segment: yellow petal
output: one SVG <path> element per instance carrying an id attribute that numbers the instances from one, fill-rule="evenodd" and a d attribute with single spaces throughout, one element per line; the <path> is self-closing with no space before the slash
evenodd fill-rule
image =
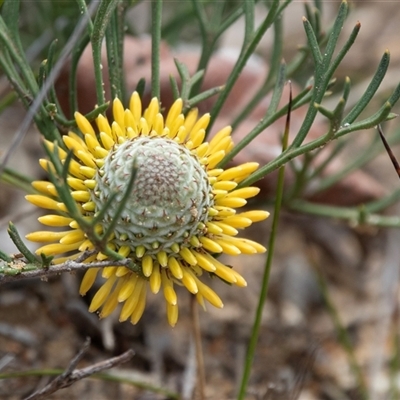
<path id="1" fill-rule="evenodd" d="M 173 327 L 176 325 L 178 318 L 178 306 L 176 305 L 172 305 L 169 303 L 167 303 L 167 316 L 168 322 L 171 327 Z"/>
<path id="2" fill-rule="evenodd" d="M 117 277 L 122 277 L 128 274 L 131 271 L 128 268 L 121 266 L 119 267 L 118 267 L 115 273 Z"/>
<path id="3" fill-rule="evenodd" d="M 266 252 L 266 248 L 260 244 L 254 241 L 248 239 L 242 238 L 235 238 L 227 236 L 223 236 L 223 240 L 227 243 L 231 243 L 232 244 L 236 247 L 238 248 L 245 254 L 263 253 Z"/>
<path id="4" fill-rule="evenodd" d="M 137 122 L 136 122 L 134 117 L 131 111 L 127 109 L 125 109 L 124 112 L 124 123 L 127 130 L 127 136 L 130 137 L 136 137 L 137 126 Z M 129 135 L 128 133 L 128 129 L 129 129 L 131 133 Z"/>
<path id="5" fill-rule="evenodd" d="M 182 111 L 183 103 L 182 99 L 179 98 L 174 102 L 169 111 L 165 122 L 165 126 L 171 129 L 171 128 L 178 117 L 179 116 L 180 116 Z"/>
<path id="6" fill-rule="evenodd" d="M 129 298 L 132 294 L 136 286 L 136 284 L 139 278 L 136 274 L 133 273 L 125 279 L 123 284 L 119 292 L 118 296 L 118 300 L 119 302 L 123 302 Z"/>
<path id="7" fill-rule="evenodd" d="M 252 211 L 248 211 L 238 214 L 238 216 L 244 217 L 249 219 L 253 222 L 258 222 L 264 220 L 269 217 L 270 213 L 266 211 L 258 210 L 254 210 Z"/>
<path id="8" fill-rule="evenodd" d="M 247 285 L 247 283 L 245 279 L 236 271 L 232 269 L 231 272 L 231 273 L 235 275 L 236 279 L 235 285 L 241 287 L 246 287 Z"/>
<path id="9" fill-rule="evenodd" d="M 141 117 L 142 111 L 142 105 L 141 100 L 139 95 L 136 91 L 131 95 L 129 107 L 136 121 L 139 121 Z"/>
<path id="10" fill-rule="evenodd" d="M 131 250 L 130 246 L 124 246 L 126 245 L 122 246 L 121 246 L 118 251 L 118 254 L 122 255 L 121 256 L 126 258 L 131 252 Z"/>
<path id="11" fill-rule="evenodd" d="M 222 151 L 225 153 L 227 152 L 230 147 L 232 140 L 230 136 L 222 138 L 218 143 L 215 143 L 215 146 L 212 146 L 210 142 L 210 151 L 211 153 L 215 153 L 221 151 Z"/>
<path id="12" fill-rule="evenodd" d="M 67 180 L 68 185 L 73 189 L 79 191 L 87 191 L 87 189 L 84 183 L 81 179 L 70 177 L 68 177 Z"/>
<path id="13" fill-rule="evenodd" d="M 198 287 L 194 278 L 193 273 L 192 275 L 189 271 L 189 268 L 184 267 L 182 270 L 183 273 L 182 282 L 187 289 L 187 290 L 193 294 L 196 294 L 198 291 Z"/>
<path id="14" fill-rule="evenodd" d="M 74 250 L 78 250 L 80 243 L 75 243 L 68 245 L 57 243 L 47 245 L 43 246 L 36 250 L 36 254 L 41 255 L 39 254 L 43 253 L 48 256 L 50 256 L 69 252 Z"/>
<path id="15" fill-rule="evenodd" d="M 114 274 L 113 276 L 106 280 L 106 281 L 100 288 L 96 293 L 92 300 L 89 308 L 89 312 L 94 312 L 100 308 L 104 303 L 109 295 L 114 284 L 117 278 Z"/>
<path id="16" fill-rule="evenodd" d="M 154 98 L 152 98 L 148 107 L 145 111 L 144 114 L 144 118 L 146 119 L 149 126 L 149 127 L 153 127 L 155 117 L 159 112 L 159 105 L 158 100 L 155 96 Z"/>
<path id="17" fill-rule="evenodd" d="M 223 251 L 222 247 L 218 244 L 212 239 L 211 239 L 204 236 L 199 238 L 200 240 L 200 241 L 205 249 L 213 253 L 220 253 Z"/>
<path id="18" fill-rule="evenodd" d="M 82 150 L 78 150 L 76 153 L 76 156 L 87 166 L 94 168 L 96 168 L 96 163 L 95 163 L 93 155 L 90 152 Z"/>
<path id="19" fill-rule="evenodd" d="M 164 126 L 164 120 L 162 114 L 158 113 L 157 113 L 154 119 L 153 124 L 153 130 L 157 132 L 158 135 L 162 135 L 163 134 Z"/>
<path id="20" fill-rule="evenodd" d="M 223 198 L 216 200 L 216 204 L 220 206 L 235 208 L 236 208 L 242 207 L 247 204 L 247 201 L 244 199 L 240 197 L 227 197 Z"/>
<path id="21" fill-rule="evenodd" d="M 79 172 L 83 179 L 89 178 L 90 179 L 94 178 L 94 177 L 96 174 L 96 170 L 97 169 L 86 166 L 79 166 Z"/>
<path id="22" fill-rule="evenodd" d="M 102 132 L 110 137 L 111 137 L 111 128 L 107 119 L 107 118 L 100 114 L 96 119 L 96 123 L 100 132 L 100 137 Z"/>
<path id="23" fill-rule="evenodd" d="M 230 141 L 231 140 L 230 135 L 232 131 L 232 127 L 230 126 L 226 126 L 217 133 L 215 135 L 211 140 L 209 144 L 210 146 L 210 151 L 213 151 L 214 153 L 216 146 L 218 146 L 220 144 L 223 139 L 229 137 Z"/>
<path id="24" fill-rule="evenodd" d="M 206 130 L 207 126 L 208 127 L 210 120 L 210 114 L 208 113 L 206 113 L 196 122 L 192 129 L 191 134 L 192 137 L 197 135 L 197 132 L 200 130 Z"/>
<path id="25" fill-rule="evenodd" d="M 27 234 L 25 237 L 29 240 L 33 242 L 53 242 L 58 241 L 70 232 L 70 231 L 59 232 L 45 231 L 38 231 Z"/>
<path id="26" fill-rule="evenodd" d="M 179 253 L 186 262 L 190 265 L 196 265 L 197 263 L 197 261 L 195 257 L 189 249 L 185 247 L 183 247 L 180 251 Z"/>
<path id="27" fill-rule="evenodd" d="M 113 139 L 107 134 L 104 132 L 100 132 L 100 139 L 104 148 L 107 150 L 111 150 L 115 143 Z"/>
<path id="28" fill-rule="evenodd" d="M 223 306 L 224 306 L 222 301 L 219 297 L 211 288 L 204 284 L 199 281 L 197 282 L 199 289 L 199 291 L 203 297 L 207 300 L 214 306 L 218 308 L 223 308 Z"/>
<path id="29" fill-rule="evenodd" d="M 169 278 L 165 269 L 163 269 L 161 273 L 161 277 L 162 281 L 164 296 L 167 302 L 172 305 L 176 305 L 177 303 L 177 296 L 175 291 L 173 288 L 173 281 Z"/>
<path id="30" fill-rule="evenodd" d="M 205 270 L 209 272 L 214 272 L 216 269 L 216 267 L 213 262 L 212 262 L 204 255 L 200 253 L 193 250 L 192 251 L 192 252 L 196 258 L 199 266 Z"/>
<path id="31" fill-rule="evenodd" d="M 85 134 L 84 136 L 85 142 L 89 151 L 94 155 L 96 153 L 95 149 L 100 146 L 100 144 L 97 139 L 96 136 L 94 136 L 90 134 Z"/>
<path id="32" fill-rule="evenodd" d="M 212 169 L 223 159 L 226 153 L 224 150 L 220 150 L 207 157 L 206 156 L 205 164 L 207 164 L 207 168 Z"/>
<path id="33" fill-rule="evenodd" d="M 38 207 L 53 210 L 58 210 L 58 201 L 52 199 L 46 196 L 40 195 L 26 195 L 25 198 L 28 201 Z"/>
<path id="34" fill-rule="evenodd" d="M 150 288 L 153 293 L 156 294 L 159 292 L 161 286 L 161 282 L 160 267 L 157 263 L 153 269 L 151 276 L 150 274 L 149 282 Z"/>
<path id="35" fill-rule="evenodd" d="M 101 310 L 101 312 L 99 316 L 100 318 L 104 318 L 110 315 L 116 308 L 118 304 L 118 295 L 122 285 L 123 285 L 124 280 L 122 279 L 118 279 L 117 284 L 115 288 L 111 294 L 108 297 Z"/>
<path id="36" fill-rule="evenodd" d="M 146 285 L 143 285 L 140 295 L 138 303 L 136 307 L 132 313 L 130 321 L 133 325 L 137 324 L 143 314 L 145 308 L 146 302 Z"/>
<path id="37" fill-rule="evenodd" d="M 79 246 L 78 250 L 83 252 L 84 251 L 89 250 L 93 250 L 94 249 L 94 245 L 88 240 L 86 240 Z M 96 259 L 99 260 L 100 260 L 99 255 L 100 254 L 99 252 L 96 256 Z M 107 258 L 107 256 L 106 255 L 103 259 L 103 260 Z"/>
<path id="38" fill-rule="evenodd" d="M 82 202 L 88 202 L 90 199 L 90 193 L 87 191 L 81 190 L 78 190 L 71 192 L 71 195 L 75 201 Z"/>
<path id="39" fill-rule="evenodd" d="M 229 243 L 226 241 L 222 239 L 214 239 L 222 248 L 224 253 L 231 255 L 237 255 L 241 254 L 241 252 L 238 247 L 237 247 L 231 243 Z"/>
<path id="40" fill-rule="evenodd" d="M 168 261 L 168 257 L 166 252 L 164 251 L 159 251 L 157 254 L 157 259 L 161 266 L 163 267 L 167 267 Z"/>
<path id="41" fill-rule="evenodd" d="M 75 221 L 71 218 L 57 215 L 47 215 L 38 218 L 39 222 L 43 224 L 48 226 L 59 227 L 67 226 L 73 221 Z"/>
<path id="42" fill-rule="evenodd" d="M 118 124 L 122 131 L 126 130 L 125 129 L 124 112 L 124 108 L 121 101 L 117 98 L 115 98 L 113 102 L 113 111 L 114 121 Z"/>
<path id="43" fill-rule="evenodd" d="M 104 267 L 102 271 L 102 277 L 106 279 L 110 278 L 111 276 L 115 275 L 115 273 L 118 268 L 119 267 L 111 266 L 107 266 L 109 267 Z"/>
<path id="44" fill-rule="evenodd" d="M 198 147 L 204 140 L 206 133 L 207 132 L 203 129 L 201 129 L 197 131 L 196 135 L 191 134 L 190 136 L 189 134 L 189 138 L 192 143 L 192 147 Z"/>
<path id="45" fill-rule="evenodd" d="M 80 245 L 85 238 L 85 235 L 83 231 L 79 230 L 76 230 L 69 233 L 62 238 L 60 239 L 60 243 L 67 245 L 75 243 L 79 243 Z"/>
<path id="46" fill-rule="evenodd" d="M 195 154 L 200 158 L 203 158 L 208 152 L 208 148 L 209 146 L 207 142 L 205 142 L 199 146 L 194 150 Z"/>
<path id="47" fill-rule="evenodd" d="M 77 123 L 78 127 L 83 134 L 89 134 L 94 137 L 95 137 L 95 133 L 90 123 L 83 115 L 78 112 L 75 112 L 74 115 L 75 120 Z"/>
<path id="48" fill-rule="evenodd" d="M 229 193 L 226 197 L 239 197 L 245 199 L 250 198 L 255 196 L 260 192 L 260 188 L 256 187 L 244 187 L 246 188 L 237 189 Z"/>
<path id="49" fill-rule="evenodd" d="M 216 204 L 214 208 L 218 211 L 218 217 L 225 217 L 232 216 L 236 214 L 236 210 L 232 209 L 234 208 L 220 206 Z"/>
<path id="50" fill-rule="evenodd" d="M 245 163 L 247 164 L 243 164 L 240 166 L 242 171 L 240 174 L 238 174 L 234 180 L 239 183 L 240 182 L 244 180 L 246 178 L 253 172 L 258 169 L 258 163 Z"/>
<path id="51" fill-rule="evenodd" d="M 197 286 L 199 293 L 213 305 L 218 308 L 223 308 L 223 304 L 221 300 L 217 294 L 209 287 L 203 283 L 190 271 L 188 271 L 188 273 L 192 278 Z"/>
<path id="52" fill-rule="evenodd" d="M 150 255 L 146 255 L 143 257 L 142 264 L 142 271 L 144 276 L 148 277 L 152 274 L 153 268 L 153 260 L 151 256 Z"/>
<path id="53" fill-rule="evenodd" d="M 32 183 L 32 187 L 38 191 L 46 195 L 53 195 L 57 196 L 57 193 L 55 188 L 53 184 L 47 181 L 33 181 Z"/>
<path id="54" fill-rule="evenodd" d="M 168 262 L 168 267 L 172 274 L 176 279 L 182 279 L 183 275 L 182 268 L 179 262 L 173 257 L 169 257 Z"/>
<path id="55" fill-rule="evenodd" d="M 230 191 L 234 189 L 237 185 L 237 183 L 232 181 L 219 181 L 214 184 L 213 185 L 213 189 L 219 190 Z"/>
<path id="56" fill-rule="evenodd" d="M 208 221 L 207 223 L 206 221 L 207 231 L 208 233 L 215 234 L 219 234 L 223 232 L 222 228 L 215 224 L 215 223 Z"/>
<path id="57" fill-rule="evenodd" d="M 44 143 L 47 148 L 54 153 L 56 146 L 58 150 L 58 155 L 61 160 L 64 160 L 67 156 L 67 154 L 59 145 L 55 146 L 55 143 L 45 140 Z"/>
<path id="58" fill-rule="evenodd" d="M 126 321 L 132 314 L 138 303 L 141 295 L 142 289 L 145 284 L 144 280 L 140 278 L 138 278 L 135 285 L 134 289 L 127 300 L 125 302 L 123 306 L 120 315 L 120 319 L 119 317 L 120 322 Z M 120 293 L 121 295 L 121 291 L 120 289 Z"/>
<path id="59" fill-rule="evenodd" d="M 88 202 L 82 205 L 82 208 L 86 211 L 92 211 L 92 212 L 96 210 L 96 204 L 94 202 L 90 201 L 91 202 Z"/>
<path id="60" fill-rule="evenodd" d="M 150 131 L 150 129 L 149 127 L 146 119 L 142 117 L 139 121 L 139 125 L 138 127 L 141 135 L 144 136 L 148 136 Z"/>
<path id="61" fill-rule="evenodd" d="M 259 164 L 254 162 L 250 162 L 234 167 L 230 168 L 221 173 L 218 177 L 218 180 L 227 180 L 229 181 L 238 177 L 247 177 L 250 173 L 255 171 L 258 167 Z"/>
<path id="62" fill-rule="evenodd" d="M 218 260 L 209 255 L 204 256 L 211 262 L 215 265 L 216 269 L 214 273 L 218 276 L 224 280 L 229 283 L 235 283 L 237 282 L 237 278 L 232 268 L 230 268 L 225 265 Z"/>
<path id="63" fill-rule="evenodd" d="M 100 268 L 89 268 L 86 272 L 83 279 L 81 283 L 79 293 L 84 296 L 87 292 L 92 286 L 97 276 L 98 271 L 99 273 Z"/>
<path id="64" fill-rule="evenodd" d="M 217 225 L 220 229 L 221 227 L 222 232 L 227 235 L 234 236 L 238 234 L 238 231 L 233 227 L 229 224 L 217 221 L 214 221 L 214 225 Z"/>
<path id="65" fill-rule="evenodd" d="M 125 139 L 124 139 L 126 135 L 125 133 L 125 129 L 122 128 L 118 123 L 114 121 L 112 124 L 112 133 L 113 137 L 117 144 L 118 143 L 123 143 Z"/>
<path id="66" fill-rule="evenodd" d="M 142 245 L 138 245 L 140 246 L 136 247 L 135 252 L 136 256 L 139 258 L 143 257 L 143 254 L 144 256 L 146 250 L 144 246 Z"/>
<path id="67" fill-rule="evenodd" d="M 186 129 L 190 134 L 191 136 L 191 131 L 193 128 L 196 122 L 198 115 L 198 109 L 196 108 L 192 108 L 188 113 L 186 116 L 184 124 Z M 181 112 L 180 110 L 179 114 Z"/>
<path id="68" fill-rule="evenodd" d="M 183 124 L 185 119 L 183 115 L 181 114 L 177 116 L 177 117 L 173 122 L 172 120 L 172 125 L 168 127 L 170 131 L 168 135 L 168 137 L 172 138 L 173 140 L 177 134 L 177 133 L 182 126 L 184 128 Z M 185 128 L 183 132 L 184 132 L 187 134 L 187 132 Z"/>
<path id="69" fill-rule="evenodd" d="M 226 218 L 223 220 L 224 222 L 232 227 L 237 228 L 244 228 L 249 226 L 252 224 L 252 220 L 248 218 L 240 216 L 243 214 L 239 214 L 237 215 L 231 216 Z"/>

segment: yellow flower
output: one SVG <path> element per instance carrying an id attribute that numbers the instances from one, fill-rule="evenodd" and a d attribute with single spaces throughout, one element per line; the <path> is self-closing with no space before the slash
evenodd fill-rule
<path id="1" fill-rule="evenodd" d="M 168 322 L 174 327 L 178 317 L 178 302 L 174 284 L 182 285 L 197 298 L 198 302 L 204 307 L 204 299 L 217 307 L 223 307 L 222 301 L 214 291 L 200 280 L 202 273 L 206 272 L 219 277 L 228 283 L 243 287 L 247 284 L 239 273 L 217 260 L 214 256 L 223 253 L 233 255 L 265 252 L 265 247 L 253 241 L 236 237 L 238 230 L 269 217 L 266 211 L 248 211 L 237 213 L 235 209 L 246 205 L 246 199 L 256 195 L 260 190 L 254 187 L 236 188 L 238 184 L 258 168 L 258 163 L 250 162 L 224 170 L 215 167 L 233 147 L 230 126 L 220 130 L 209 143 L 203 142 L 210 117 L 207 113 L 198 119 L 197 110 L 193 108 L 185 117 L 182 113 L 182 99 L 175 101 L 164 120 L 158 101 L 155 97 L 143 114 L 140 96 L 136 92 L 131 96 L 129 109 L 124 109 L 120 99 L 113 102 L 114 123 L 110 124 L 102 114 L 96 119 L 98 134 L 84 116 L 76 112 L 75 117 L 81 136 L 71 131 L 63 139 L 66 148 L 74 153 L 67 180 L 72 195 L 83 215 L 90 220 L 101 210 L 111 193 L 117 193 L 115 200 L 104 214 L 96 232 L 105 232 L 119 204 L 133 170 L 137 171 L 132 192 L 116 224 L 107 246 L 140 266 L 139 274 L 125 267 L 103 267 L 101 274 L 105 281 L 93 298 L 89 311 L 94 312 L 100 309 L 100 317 L 107 317 L 121 302 L 120 321 L 130 320 L 134 324 L 138 322 L 145 308 L 147 288 L 156 294 L 162 289 L 166 301 Z M 27 239 L 36 242 L 48 242 L 36 251 L 54 257 L 56 263 L 79 257 L 85 250 L 95 250 L 94 246 L 74 219 L 70 217 L 53 184 L 46 181 L 35 181 L 32 186 L 42 194 L 26 196 L 27 200 L 39 207 L 55 211 L 38 219 L 42 224 L 52 227 L 66 227 L 62 232 L 41 231 L 28 234 Z M 92 286 L 101 268 L 91 268 L 86 271 L 79 292 L 84 295 Z M 96 249 L 96 255 L 85 261 L 104 260 L 108 257 Z M 58 149 L 58 156 L 63 163 L 67 156 L 66 150 Z M 46 160 L 40 160 L 40 164 L 47 170 L 52 164 Z M 49 149 L 54 151 L 54 144 L 47 142 Z"/>

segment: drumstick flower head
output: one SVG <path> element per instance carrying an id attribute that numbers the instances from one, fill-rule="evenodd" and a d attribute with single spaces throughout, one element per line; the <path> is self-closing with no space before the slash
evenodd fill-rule
<path id="1" fill-rule="evenodd" d="M 100 273 L 104 282 L 92 299 L 89 311 L 94 312 L 100 310 L 100 317 L 107 317 L 121 302 L 120 319 L 137 323 L 144 312 L 148 288 L 153 293 L 163 292 L 166 302 L 168 322 L 174 327 L 178 318 L 178 300 L 174 285 L 180 285 L 196 296 L 198 302 L 204 307 L 206 300 L 216 307 L 222 307 L 223 303 L 216 293 L 200 279 L 204 272 L 218 277 L 227 283 L 243 287 L 247 284 L 240 274 L 217 259 L 217 255 L 223 253 L 232 255 L 262 253 L 266 248 L 251 240 L 237 237 L 239 230 L 268 217 L 266 211 L 251 211 L 237 212 L 237 208 L 244 206 L 247 198 L 255 196 L 260 190 L 255 187 L 237 188 L 238 184 L 258 168 L 258 163 L 251 162 L 227 169 L 217 168 L 218 164 L 233 147 L 230 127 L 223 128 L 208 142 L 204 142 L 205 134 L 210 118 L 207 113 L 199 119 L 197 109 L 191 109 L 185 117 L 182 112 L 183 103 L 181 99 L 176 100 L 164 120 L 158 100 L 154 97 L 143 114 L 140 96 L 136 92 L 131 96 L 129 108 L 125 110 L 119 98 L 113 101 L 113 123 L 101 114 L 96 118 L 96 131 L 84 116 L 76 112 L 75 119 L 81 135 L 71 131 L 63 137 L 64 150 L 47 141 L 49 151 L 56 151 L 62 163 L 66 161 L 69 150 L 73 155 L 68 167 L 67 181 L 72 197 L 86 220 L 93 220 L 101 210 L 101 217 L 94 230 L 99 233 L 105 232 L 112 221 L 116 225 L 108 240 L 107 247 L 133 262 L 138 267 L 135 271 L 123 266 L 87 269 L 79 291 L 84 296 L 94 283 Z M 28 240 L 47 243 L 36 251 L 53 257 L 55 264 L 79 257 L 88 249 L 96 252 L 84 262 L 109 259 L 106 255 L 91 242 L 76 220 L 70 216 L 54 185 L 47 181 L 34 181 L 33 186 L 40 194 L 25 196 L 29 202 L 52 212 L 38 219 L 43 225 L 64 228 L 59 231 L 38 231 L 27 235 Z M 135 172 L 133 188 L 117 220 L 113 219 L 124 196 L 131 176 Z M 39 162 L 46 171 L 52 168 L 51 162 L 43 159 Z M 104 213 L 104 207 L 111 195 L 115 196 Z"/>

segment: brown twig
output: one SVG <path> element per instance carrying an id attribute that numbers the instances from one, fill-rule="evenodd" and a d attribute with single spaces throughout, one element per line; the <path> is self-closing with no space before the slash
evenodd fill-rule
<path id="1" fill-rule="evenodd" d="M 130 258 L 124 260 L 116 261 L 111 260 L 103 261 L 96 261 L 89 263 L 85 263 L 69 260 L 61 264 L 57 265 L 52 265 L 48 267 L 44 268 L 40 268 L 33 270 L 28 270 L 24 271 L 22 268 L 20 273 L 9 275 L 6 272 L 0 275 L 0 285 L 25 279 L 40 278 L 46 278 L 50 276 L 57 275 L 64 272 L 68 272 L 83 271 L 90 268 L 100 267 L 101 268 L 111 266 L 124 266 L 128 267 L 131 262 Z M 17 263 L 15 262 L 16 265 L 15 268 L 17 271 Z"/>
<path id="2" fill-rule="evenodd" d="M 193 335 L 195 344 L 197 364 L 198 376 L 198 384 L 199 400 L 205 400 L 205 373 L 203 353 L 202 346 L 201 333 L 197 303 L 195 296 L 191 296 L 191 314 L 193 331 Z"/>
<path id="3" fill-rule="evenodd" d="M 84 344 L 76 356 L 73 358 L 65 371 L 42 389 L 28 396 L 25 400 L 37 400 L 44 399 L 51 394 L 61 389 L 68 387 L 76 382 L 96 373 L 106 370 L 128 361 L 132 358 L 134 354 L 133 350 L 129 350 L 119 356 L 111 358 L 81 369 L 75 369 L 77 365 L 88 349 L 90 345 L 90 338 L 87 338 Z"/>

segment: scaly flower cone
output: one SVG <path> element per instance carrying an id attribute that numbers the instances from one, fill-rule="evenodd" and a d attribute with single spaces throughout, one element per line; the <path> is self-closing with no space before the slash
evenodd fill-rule
<path id="1" fill-rule="evenodd" d="M 201 281 L 200 277 L 205 272 L 218 276 L 225 282 L 243 287 L 247 284 L 241 275 L 218 260 L 213 256 L 223 253 L 231 255 L 261 253 L 267 251 L 263 246 L 251 240 L 236 237 L 238 230 L 269 217 L 266 211 L 248 211 L 237 213 L 236 209 L 245 205 L 247 199 L 256 195 L 260 190 L 255 187 L 236 188 L 238 184 L 258 168 L 258 163 L 250 162 L 224 170 L 216 167 L 233 145 L 230 126 L 220 130 L 209 143 L 203 142 L 210 117 L 208 113 L 198 119 L 197 109 L 192 109 L 186 117 L 182 114 L 182 99 L 175 100 L 164 122 L 158 101 L 155 97 L 143 114 L 140 96 L 135 92 L 131 97 L 129 109 L 124 110 L 119 98 L 113 101 L 114 122 L 110 124 L 102 114 L 96 120 L 99 133 L 95 131 L 87 119 L 76 111 L 75 119 L 82 136 L 70 131 L 63 139 L 66 148 L 74 153 L 67 180 L 73 198 L 87 220 L 93 219 L 103 207 L 111 193 L 117 193 L 115 200 L 104 214 L 95 231 L 101 234 L 107 229 L 125 192 L 126 186 L 133 171 L 137 170 L 132 191 L 108 241 L 107 247 L 132 260 L 139 268 L 139 273 L 124 267 L 89 268 L 81 283 L 80 292 L 83 296 L 92 286 L 99 272 L 105 281 L 93 298 L 89 310 L 93 312 L 100 310 L 100 317 L 109 316 L 121 302 L 120 321 L 129 320 L 135 325 L 143 315 L 148 287 L 154 294 L 162 290 L 166 301 L 168 322 L 173 327 L 178 320 L 178 301 L 174 285 L 182 285 L 197 298 L 198 302 L 204 307 L 204 298 L 216 307 L 223 307 L 223 303 L 215 292 Z M 67 228 L 61 232 L 39 231 L 26 235 L 30 241 L 47 243 L 35 252 L 54 257 L 55 264 L 77 258 L 86 250 L 97 250 L 86 262 L 109 258 L 95 247 L 75 220 L 70 217 L 53 184 L 46 181 L 35 181 L 32 186 L 42 194 L 26 195 L 27 200 L 39 207 L 51 210 L 56 213 L 40 217 L 39 221 L 46 226 Z M 67 152 L 58 147 L 57 152 L 62 163 L 67 159 Z M 39 160 L 46 171 L 53 167 L 48 160 Z M 47 141 L 48 148 L 53 151 L 55 146 Z"/>

